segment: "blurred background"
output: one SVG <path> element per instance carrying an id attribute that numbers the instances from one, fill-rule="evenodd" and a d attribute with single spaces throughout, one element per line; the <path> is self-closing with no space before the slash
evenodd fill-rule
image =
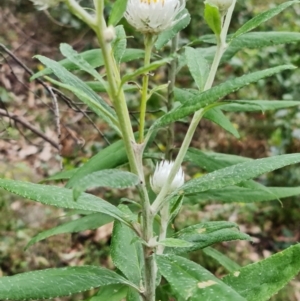
<path id="1" fill-rule="evenodd" d="M 117 138 L 114 132 L 87 110 L 78 100 L 64 90 L 67 99 L 58 99 L 62 150 L 58 151 L 58 137 L 57 124 L 51 96 L 39 81 L 29 82 L 31 69 L 34 73 L 44 68 L 33 56 L 39 54 L 58 60 L 63 58 L 58 49 L 61 42 L 68 43 L 79 52 L 98 47 L 92 31 L 70 14 L 64 5 L 45 11 L 37 11 L 30 0 L 1 0 L 0 8 L 0 176 L 20 180 L 38 182 L 59 171 L 61 163 L 66 171 L 80 165 Z M 90 264 L 101 265 L 114 268 L 108 253 L 112 224 L 107 225 L 96 230 L 69 235 L 61 235 L 50 238 L 24 250 L 31 237 L 39 232 L 73 218 L 60 209 L 39 205 L 11 195 L 1 189 L 0 194 L 0 276 L 9 275 L 31 270 L 72 265 Z M 254 242 L 234 242 L 219 244 L 217 248 L 242 265 L 257 261 L 286 248 L 300 240 L 300 196 L 293 198 L 259 204 L 246 204 L 238 203 L 221 205 L 216 202 L 203 202 L 197 205 L 186 205 L 174 223 L 178 229 L 196 222 L 212 220 L 228 220 L 238 223 L 241 229 L 253 237 Z M 300 110 L 296 108 L 269 112 L 227 114 L 242 136 L 236 139 L 209 121 L 202 121 L 191 145 L 200 149 L 257 158 L 300 151 Z M 287 63 L 291 63 L 299 67 L 300 63 L 299 43 L 258 49 L 245 49 L 221 67 L 216 79 L 216 83 L 250 72 Z M 258 82 L 230 95 L 228 99 L 300 100 L 300 70 L 285 72 Z M 230 29 L 232 33 L 249 19 L 261 12 L 284 2 L 277 0 L 245 0 L 238 1 Z M 191 24 L 181 33 L 180 45 L 199 39 L 202 35 L 211 33 L 203 20 L 203 1 L 188 0 L 187 6 L 192 16 Z M 300 31 L 300 5 L 295 5 L 261 26 L 256 31 Z M 269 186 L 300 186 L 300 175 L 299 166 L 291 166 L 261 177 L 260 181 Z M 271 300 L 278 301 L 300 301 L 300 283 L 298 277 Z M 214 261 L 199 251 L 190 256 L 220 277 L 226 272 Z M 142 37 L 136 33 L 122 20 L 127 32 L 129 47 L 142 47 Z M 94 192 L 108 200 L 115 202 L 132 191 L 117 192 L 100 189 Z M 183 67 L 177 81 L 177 87 L 190 88 L 192 81 L 187 69 Z M 128 94 L 128 104 L 132 111 L 132 120 L 136 123 L 138 94 Z M 160 68 L 153 77 L 152 84 L 165 83 L 167 79 L 167 68 Z M 177 123 L 176 128 L 176 146 L 180 145 L 187 127 L 187 123 Z M 152 97 L 149 104 L 154 113 L 148 113 L 149 125 L 155 117 L 155 110 L 159 105 L 159 99 Z M 187 175 L 200 176 L 203 171 L 190 164 L 185 167 Z M 126 72 L 140 65 L 143 61 L 137 60 L 132 63 L 122 65 L 122 72 Z M 164 152 L 164 137 L 162 133 L 156 142 L 159 149 Z M 107 1 L 106 15 L 109 14 L 113 1 Z M 170 50 L 167 45 L 159 55 L 166 56 Z M 81 294 L 64 300 L 81 300 Z M 90 1 L 85 0 L 80 3 L 87 7 L 91 5 Z"/>

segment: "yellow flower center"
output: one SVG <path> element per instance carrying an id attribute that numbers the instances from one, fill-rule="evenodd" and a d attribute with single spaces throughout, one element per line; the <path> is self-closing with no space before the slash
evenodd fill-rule
<path id="1" fill-rule="evenodd" d="M 140 0 L 141 3 L 145 3 L 149 5 L 153 3 L 157 3 L 161 2 L 162 5 L 164 5 L 165 0 Z"/>

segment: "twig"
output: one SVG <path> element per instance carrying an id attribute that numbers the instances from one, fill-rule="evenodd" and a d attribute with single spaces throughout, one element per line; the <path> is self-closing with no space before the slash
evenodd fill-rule
<path id="1" fill-rule="evenodd" d="M 0 109 L 0 115 L 3 116 L 7 117 L 15 121 L 16 122 L 21 124 L 28 129 L 43 139 L 48 142 L 54 147 L 59 150 L 59 144 L 47 136 L 35 127 L 33 126 L 20 116 L 9 113 L 2 109 Z"/>

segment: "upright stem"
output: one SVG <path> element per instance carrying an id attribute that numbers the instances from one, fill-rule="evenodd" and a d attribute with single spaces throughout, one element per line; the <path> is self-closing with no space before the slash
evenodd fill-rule
<path id="1" fill-rule="evenodd" d="M 146 109 L 148 97 L 149 74 L 148 73 L 143 76 L 142 94 L 140 106 L 140 115 L 139 136 L 139 142 L 142 143 L 144 139 L 144 133 L 145 121 Z M 149 34 L 145 34 L 144 39 L 145 48 L 144 67 L 148 66 L 150 63 L 151 56 L 151 52 L 153 47 L 153 35 Z"/>
<path id="2" fill-rule="evenodd" d="M 157 214 L 159 210 L 163 207 L 165 198 L 168 192 L 172 182 L 182 163 L 185 155 L 191 142 L 196 129 L 201 119 L 206 112 L 204 108 L 196 112 L 193 117 L 191 123 L 183 141 L 182 145 L 166 182 L 164 186 L 160 192 L 157 196 L 151 207 L 153 215 Z M 216 75 L 217 70 L 221 60 L 222 56 L 226 49 L 226 39 L 233 11 L 235 6 L 236 0 L 234 0 L 232 5 L 229 9 L 227 13 L 225 21 L 220 35 L 217 39 L 217 47 L 216 51 L 209 75 L 204 88 L 204 91 L 211 88 Z"/>
<path id="3" fill-rule="evenodd" d="M 178 59 L 174 58 L 169 69 L 168 80 L 169 82 L 167 100 L 167 110 L 169 111 L 173 108 L 174 98 L 174 91 L 176 76 L 177 60 Z M 172 160 L 172 151 L 174 143 L 174 123 L 171 123 L 168 127 L 167 132 L 166 153 L 166 159 Z M 171 55 L 177 52 L 177 48 L 178 50 L 179 33 L 175 35 L 175 36 L 172 40 L 171 51 Z"/>

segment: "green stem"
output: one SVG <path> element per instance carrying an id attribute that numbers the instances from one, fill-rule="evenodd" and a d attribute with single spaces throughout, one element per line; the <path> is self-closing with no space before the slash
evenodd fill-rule
<path id="1" fill-rule="evenodd" d="M 167 110 L 169 111 L 173 108 L 174 98 L 174 91 L 176 76 L 177 60 L 178 59 L 174 58 L 169 69 L 168 80 L 169 81 L 167 101 Z M 171 160 L 172 158 L 172 152 L 174 145 L 174 123 L 172 123 L 168 126 L 167 133 L 166 154 L 166 159 Z M 179 36 L 179 32 L 172 40 L 171 51 L 171 55 L 176 53 L 176 52 L 178 48 Z"/>
<path id="2" fill-rule="evenodd" d="M 179 152 L 170 173 L 165 185 L 157 196 L 151 207 L 152 213 L 155 216 L 162 207 L 163 207 L 165 198 L 168 193 L 170 187 L 172 182 L 182 163 L 185 155 L 191 142 L 196 129 L 200 121 L 206 112 L 205 107 L 196 112 L 194 115 L 188 130 L 186 134 Z M 216 74 L 221 58 L 227 47 L 226 43 L 226 39 L 232 14 L 235 6 L 236 0 L 234 0 L 232 5 L 229 9 L 227 13 L 225 21 L 220 35 L 217 39 L 217 47 L 216 51 L 209 75 L 204 88 L 204 91 L 211 88 L 216 75 Z"/>
<path id="3" fill-rule="evenodd" d="M 143 79 L 142 90 L 142 94 L 140 106 L 140 115 L 139 134 L 139 142 L 143 144 L 144 138 L 144 133 L 145 121 L 146 109 L 148 97 L 148 96 L 149 73 L 145 74 L 144 73 Z M 148 66 L 150 64 L 151 54 L 153 46 L 153 35 L 149 34 L 145 34 L 144 40 L 145 48 L 144 67 Z"/>
<path id="4" fill-rule="evenodd" d="M 160 230 L 159 241 L 161 241 L 165 239 L 167 234 L 167 230 L 169 222 L 170 215 L 169 212 L 169 203 L 166 203 L 162 208 L 160 212 L 161 219 L 160 226 Z M 156 254 L 163 254 L 164 250 L 164 246 L 162 245 L 158 245 L 157 249 Z"/>

